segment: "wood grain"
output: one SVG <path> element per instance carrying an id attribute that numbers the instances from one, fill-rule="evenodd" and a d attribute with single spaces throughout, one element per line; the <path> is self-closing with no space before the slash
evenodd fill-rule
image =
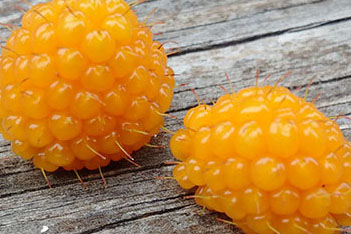
<path id="1" fill-rule="evenodd" d="M 254 77 L 257 69 L 261 70 L 261 75 L 272 74 L 271 83 L 284 73 L 292 71 L 292 75 L 281 83 L 293 90 L 301 85 L 305 87 L 311 78 L 315 77 L 309 93 L 309 100 L 321 92 L 317 105 L 328 117 L 340 114 L 351 115 L 351 65 L 351 4 L 349 0 L 219 0 L 153 0 L 140 5 L 136 9 L 142 19 L 155 7 L 159 8 L 157 12 L 149 21 L 165 21 L 164 25 L 154 26 L 154 32 L 163 34 L 156 38 L 162 41 L 175 40 L 178 44 L 166 44 L 170 47 L 177 46 L 182 50 L 179 54 L 170 57 L 169 62 L 177 74 L 177 84 L 189 83 L 189 85 L 175 90 L 174 100 L 169 112 L 180 119 L 167 119 L 165 127 L 175 130 L 182 127 L 181 119 L 190 107 L 196 106 L 196 100 L 189 89 L 194 87 L 201 99 L 209 103 L 224 93 L 217 85 L 229 86 L 223 74 L 228 73 L 236 90 L 254 84 Z M 156 149 L 144 148 L 134 154 L 136 161 L 143 166 L 137 169 L 126 162 L 114 163 L 103 169 L 108 185 L 105 190 L 98 172 L 82 170 L 81 175 L 89 189 L 87 192 L 79 183 L 74 174 L 60 171 L 48 175 L 53 188 L 49 190 L 39 171 L 30 163 L 15 157 L 6 158 L 11 155 L 8 141 L 0 140 L 0 233 L 40 233 L 44 226 L 48 227 L 47 233 L 82 233 L 86 234 L 133 233 L 242 233 L 235 227 L 216 221 L 216 217 L 227 218 L 222 215 L 207 211 L 201 216 L 193 211 L 202 211 L 194 202 L 183 197 L 194 192 L 182 190 L 173 180 L 155 180 L 157 176 L 170 176 L 172 168 L 162 163 L 173 158 L 168 149 Z M 26 10 L 27 6 L 19 1 L 0 0 L 0 22 L 19 25 L 21 14 L 14 6 L 15 2 Z M 170 136 L 161 132 L 153 141 L 158 144 L 167 146 Z M 350 121 L 338 120 L 347 138 L 351 136 Z M 1 29 L 0 36 L 5 37 L 9 35 L 8 31 Z"/>

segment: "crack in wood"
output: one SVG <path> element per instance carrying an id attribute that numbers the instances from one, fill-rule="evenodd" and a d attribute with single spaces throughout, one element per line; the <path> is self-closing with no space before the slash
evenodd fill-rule
<path id="1" fill-rule="evenodd" d="M 340 18 L 342 19 L 333 20 L 326 22 L 315 23 L 310 25 L 306 25 L 297 27 L 293 27 L 281 30 L 270 32 L 265 33 L 251 36 L 236 40 L 228 41 L 221 43 L 215 44 L 215 43 L 207 45 L 199 44 L 192 44 L 192 46 L 202 46 L 200 47 L 191 48 L 184 47 L 186 48 L 180 48 L 180 52 L 175 54 L 170 55 L 169 57 L 176 57 L 181 56 L 187 54 L 200 52 L 223 48 L 247 43 L 271 37 L 279 36 L 284 34 L 286 33 L 306 31 L 307 30 L 335 24 L 345 22 L 351 20 L 351 15 L 350 17 Z"/>
<path id="2" fill-rule="evenodd" d="M 117 227 L 122 224 L 129 222 L 137 221 L 138 220 L 147 218 L 152 216 L 156 216 L 169 213 L 180 210 L 187 207 L 191 206 L 193 205 L 183 205 L 178 207 L 151 212 L 150 212 L 137 216 L 131 218 L 120 220 L 116 222 L 110 223 L 97 228 L 92 229 L 82 232 L 79 233 L 82 234 L 91 234 L 96 233 L 103 230 L 109 229 L 113 229 L 116 227 Z"/>

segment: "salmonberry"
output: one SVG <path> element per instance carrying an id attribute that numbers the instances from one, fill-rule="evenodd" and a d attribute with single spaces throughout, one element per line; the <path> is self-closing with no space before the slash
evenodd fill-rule
<path id="1" fill-rule="evenodd" d="M 169 108 L 173 95 L 174 81 L 172 69 L 167 66 L 167 56 L 162 43 L 153 40 L 153 34 L 145 23 L 139 22 L 130 5 L 123 0 L 55 0 L 36 5 L 23 15 L 22 27 L 13 30 L 3 49 L 0 59 L 0 130 L 4 138 L 11 141 L 12 149 L 15 153 L 26 159 L 32 159 L 35 166 L 46 171 L 54 171 L 60 167 L 70 170 L 78 170 L 82 168 L 95 169 L 109 164 L 110 160 L 116 161 L 129 156 L 131 152 L 137 150 L 150 141 L 151 136 L 157 133 L 163 124 L 163 113 Z"/>
<path id="2" fill-rule="evenodd" d="M 202 104 L 189 110 L 184 119 L 185 129 L 178 130 L 169 142 L 174 157 L 182 161 L 173 169 L 173 176 L 184 189 L 197 188 L 194 198 L 199 205 L 227 214 L 233 221 L 247 233 L 267 234 L 272 233 L 332 233 L 339 232 L 338 225 L 351 225 L 351 150 L 350 143 L 345 139 L 336 122 L 324 116 L 314 105 L 294 95 L 287 88 L 272 86 L 246 88 L 236 93 L 224 95 L 212 106 Z"/>

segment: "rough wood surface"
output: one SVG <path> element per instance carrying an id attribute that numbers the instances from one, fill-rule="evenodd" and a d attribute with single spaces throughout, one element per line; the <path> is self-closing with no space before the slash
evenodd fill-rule
<path id="1" fill-rule="evenodd" d="M 157 13 L 152 17 L 153 21 L 166 21 L 163 26 L 155 26 L 154 31 L 163 34 L 157 37 L 160 41 L 173 40 L 178 42 L 182 52 L 168 59 L 177 74 L 177 84 L 187 83 L 191 85 L 176 89 L 170 113 L 181 118 L 185 115 L 186 110 L 196 105 L 196 101 L 189 88 L 194 87 L 201 98 L 208 103 L 224 93 L 217 85 L 219 84 L 229 88 L 224 76 L 225 72 L 229 74 L 236 90 L 253 84 L 256 69 L 260 69 L 263 76 L 269 73 L 276 78 L 289 71 L 293 71 L 292 75 L 281 83 L 293 89 L 301 85 L 305 87 L 311 78 L 315 76 L 309 95 L 310 101 L 316 94 L 322 94 L 316 104 L 328 117 L 340 114 L 351 115 L 351 0 L 225 0 L 151 0 L 136 7 L 139 17 L 145 17 L 154 7 L 158 7 Z M 193 211 L 201 209 L 191 200 L 184 200 L 184 196 L 194 191 L 183 191 L 174 181 L 155 180 L 155 176 L 170 176 L 172 167 L 162 163 L 173 158 L 168 149 L 154 149 L 144 148 L 133 155 L 142 167 L 137 169 L 126 162 L 114 163 L 103 169 L 108 185 L 106 190 L 103 186 L 98 171 L 83 171 L 81 175 L 89 188 L 88 192 L 81 187 L 74 174 L 63 171 L 49 174 L 53 189 L 49 190 L 39 171 L 29 162 L 16 158 L 1 160 L 11 155 L 8 142 L 1 140 L 0 145 L 0 233 L 42 233 L 80 233 L 84 234 L 111 233 L 242 233 L 235 227 L 216 221 L 216 217 L 226 218 L 211 211 L 200 217 Z M 0 0 L 0 22 L 19 24 L 21 14 L 15 7 L 16 3 L 26 8 L 19 0 Z M 168 119 L 165 126 L 174 131 L 182 126 L 181 120 Z M 340 120 L 339 122 L 347 137 L 351 136 L 350 121 Z M 159 144 L 168 145 L 169 138 L 168 134 L 160 134 L 153 141 Z M 4 29 L 0 29 L 0 37 L 6 37 L 9 33 Z"/>

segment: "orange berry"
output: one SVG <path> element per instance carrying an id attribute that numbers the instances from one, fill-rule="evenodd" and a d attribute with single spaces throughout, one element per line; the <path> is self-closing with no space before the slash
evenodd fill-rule
<path id="1" fill-rule="evenodd" d="M 212 106 L 201 104 L 188 111 L 184 118 L 184 128 L 177 131 L 171 139 L 170 146 L 173 156 L 182 161 L 174 170 L 174 175 L 182 187 L 190 188 L 196 186 L 195 201 L 200 205 L 228 215 L 238 227 L 242 228 L 245 233 L 262 234 L 272 233 L 291 234 L 318 233 L 339 233 L 338 225 L 351 225 L 351 145 L 345 138 L 336 122 L 327 118 L 315 108 L 314 103 L 309 103 L 293 94 L 286 88 L 268 86 L 246 88 L 237 93 L 224 95 Z"/>
<path id="2" fill-rule="evenodd" d="M 35 166 L 48 171 L 53 171 L 60 167 L 70 170 L 78 170 L 83 168 L 94 169 L 108 165 L 111 159 L 117 161 L 145 145 L 150 139 L 152 134 L 156 134 L 164 123 L 163 114 L 168 110 L 173 96 L 174 80 L 174 71 L 167 66 L 167 56 L 161 43 L 153 41 L 153 33 L 144 23 L 139 22 L 130 5 L 122 0 L 53 0 L 34 6 L 24 14 L 21 28 L 14 30 L 6 43 L 7 50 L 3 50 L 0 59 L 0 131 L 5 138 L 12 141 L 12 149 L 25 159 L 33 159 Z"/>

